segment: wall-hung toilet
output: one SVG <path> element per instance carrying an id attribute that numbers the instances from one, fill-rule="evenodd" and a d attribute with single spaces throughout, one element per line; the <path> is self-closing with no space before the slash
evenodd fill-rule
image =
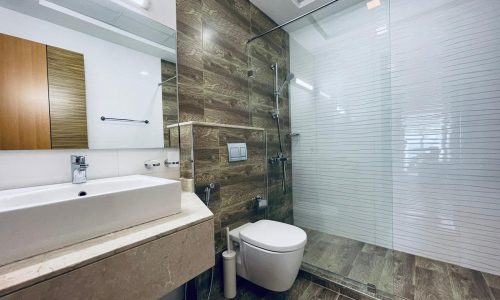
<path id="1" fill-rule="evenodd" d="M 241 226 L 230 231 L 230 238 L 236 246 L 236 266 L 238 275 L 260 286 L 270 290 L 278 292 L 285 291 L 291 288 L 296 278 L 302 261 L 304 249 L 307 239 L 305 231 L 295 226 L 279 222 L 267 220 L 262 220 L 254 223 L 248 223 Z"/>

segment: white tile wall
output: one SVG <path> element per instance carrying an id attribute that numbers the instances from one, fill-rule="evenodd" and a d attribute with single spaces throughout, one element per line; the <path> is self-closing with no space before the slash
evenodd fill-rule
<path id="1" fill-rule="evenodd" d="M 22 151 L 0 151 L 0 190 L 66 182 L 71 182 L 70 161 L 70 155 L 75 154 L 85 155 L 89 165 L 88 172 L 88 179 L 95 179 L 109 177 L 130 175 L 137 174 L 144 174 L 159 177 L 174 179 L 178 179 L 180 176 L 178 167 L 165 167 L 162 162 L 168 157 L 178 152 L 178 149 L 126 149 L 124 150 L 66 150 Z M 149 170 L 144 167 L 144 160 L 158 160 L 162 163 L 160 167 L 154 168 Z"/>
<path id="2" fill-rule="evenodd" d="M 500 21 L 500 2 L 495 0 L 455 1 L 445 0 L 421 1 L 417 4 L 403 0 L 392 0 L 391 6 L 392 93 L 394 210 L 394 246 L 398 249 L 454 263 L 491 273 L 500 274 Z"/>
<path id="3" fill-rule="evenodd" d="M 313 90 L 308 90 L 294 82 L 291 86 L 291 119 L 292 131 L 301 135 L 292 139 L 293 166 L 294 218 L 296 224 L 329 233 L 344 236 L 366 242 L 392 248 L 392 198 L 391 157 L 385 145 L 390 142 L 390 111 L 386 110 L 390 102 L 390 42 L 388 34 L 378 34 L 377 29 L 389 23 L 388 7 L 372 11 L 367 10 L 364 2 L 358 2 L 344 14 L 335 14 L 334 6 L 330 7 L 328 12 L 323 13 L 324 18 L 316 18 L 317 25 L 304 27 L 291 33 L 291 68 L 297 78 L 314 86 Z M 319 28 L 324 32 L 321 36 Z"/>
<path id="4" fill-rule="evenodd" d="M 291 68 L 297 77 L 313 85 L 314 91 L 308 91 L 294 84 L 291 90 L 292 131 L 301 133 L 293 142 L 294 217 L 296 224 L 385 246 L 422 256 L 433 258 L 500 275 L 500 21 L 500 0 L 455 1 L 451 0 L 427 0 L 421 1 L 385 0 L 378 9 L 368 10 L 363 2 L 342 11 L 333 11 L 324 18 L 316 18 L 316 24 L 291 31 Z"/>

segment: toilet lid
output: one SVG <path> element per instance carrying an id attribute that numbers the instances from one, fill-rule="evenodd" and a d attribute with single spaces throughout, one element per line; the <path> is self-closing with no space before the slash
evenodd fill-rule
<path id="1" fill-rule="evenodd" d="M 244 227 L 240 232 L 240 238 L 244 241 L 255 246 L 271 251 L 282 252 L 288 252 L 297 250 L 305 246 L 307 239 L 305 231 L 295 226 L 279 222 L 267 220 L 262 220 Z"/>

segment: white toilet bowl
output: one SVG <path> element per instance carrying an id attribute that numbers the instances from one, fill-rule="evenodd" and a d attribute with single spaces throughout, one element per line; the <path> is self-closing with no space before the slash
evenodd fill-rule
<path id="1" fill-rule="evenodd" d="M 266 220 L 262 220 L 257 222 L 245 224 L 231 231 L 230 234 L 231 239 L 236 246 L 236 260 L 237 274 L 242 277 L 260 286 L 270 290 L 279 292 L 288 290 L 292 287 L 297 275 L 302 261 L 304 249 L 307 239 L 306 233 L 301 229 L 295 226 L 279 222 Z"/>

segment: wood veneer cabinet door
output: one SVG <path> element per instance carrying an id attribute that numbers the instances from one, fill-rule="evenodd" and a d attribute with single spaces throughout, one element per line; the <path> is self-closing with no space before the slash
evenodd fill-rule
<path id="1" fill-rule="evenodd" d="M 51 46 L 47 46 L 49 96 L 50 102 L 50 111 L 52 146 L 53 149 L 83 149 L 88 148 L 87 123 L 86 110 L 86 96 L 84 62 L 84 57 L 82 54 Z"/>
<path id="2" fill-rule="evenodd" d="M 6 35 L 0 33 L 0 150 L 51 149 L 51 144 L 49 110 L 47 70 L 46 45 Z"/>

